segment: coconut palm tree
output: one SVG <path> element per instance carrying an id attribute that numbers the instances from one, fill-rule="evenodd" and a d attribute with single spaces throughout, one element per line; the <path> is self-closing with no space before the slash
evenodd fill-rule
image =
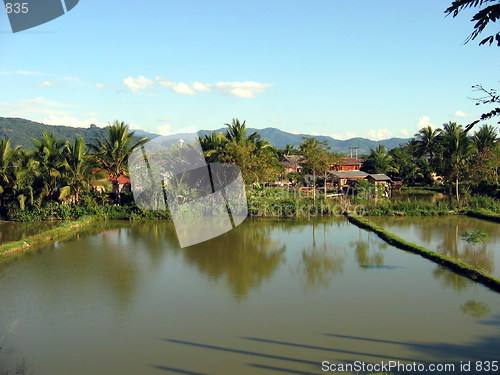
<path id="1" fill-rule="evenodd" d="M 106 136 L 101 138 L 102 139 L 94 137 L 93 139 L 95 143 L 89 145 L 95 152 L 95 154 L 100 165 L 105 169 L 110 172 L 111 176 L 117 177 L 126 172 L 128 159 L 133 150 L 149 140 L 145 137 L 144 137 L 136 141 L 134 138 L 134 132 L 129 131 L 129 126 L 123 122 L 116 121 L 108 126 Z"/>
<path id="2" fill-rule="evenodd" d="M 34 183 L 34 187 L 37 191 L 40 199 L 47 197 L 52 197 L 57 189 L 61 174 L 61 164 L 63 160 L 62 152 L 65 142 L 61 140 L 56 139 L 55 136 L 44 131 L 42 137 L 33 139 L 32 142 L 35 147 L 35 149 L 30 155 L 32 159 L 38 163 L 36 167 L 38 169 Z M 35 167 L 34 163 L 29 166 L 31 170 Z M 25 166 L 28 167 L 29 161 L 25 161 Z"/>
<path id="3" fill-rule="evenodd" d="M 375 149 L 371 149 L 370 154 L 363 164 L 362 170 L 368 173 L 387 173 L 391 167 L 392 158 L 385 146 L 379 144 Z"/>
<path id="4" fill-rule="evenodd" d="M 256 131 L 247 137 L 246 121 L 241 122 L 237 119 L 233 119 L 231 124 L 225 124 L 228 128 L 226 136 L 229 142 L 240 143 L 250 141 L 254 141 L 258 134 Z"/>
<path id="5" fill-rule="evenodd" d="M 443 130 L 441 136 L 440 136 L 443 147 L 443 152 L 444 160 L 446 164 L 445 175 L 450 182 L 454 182 L 455 186 L 455 195 L 458 203 L 460 202 L 459 187 L 460 180 L 465 170 L 465 163 L 470 153 L 471 148 L 469 139 L 463 127 L 455 122 L 449 122 L 448 124 L 444 124 Z"/>
<path id="6" fill-rule="evenodd" d="M 200 142 L 203 152 L 204 150 L 204 155 L 208 162 L 214 162 L 218 160 L 220 155 L 223 153 L 224 148 L 228 141 L 224 134 L 220 132 L 219 133 L 213 132 L 200 138 Z"/>
<path id="7" fill-rule="evenodd" d="M 482 153 L 488 150 L 494 151 L 498 144 L 499 144 L 499 140 L 497 130 L 493 126 L 487 125 L 483 125 L 474 135 L 472 139 L 473 145 L 474 143 L 475 148 L 478 153 Z"/>
<path id="8" fill-rule="evenodd" d="M 12 195 L 17 201 L 21 210 L 25 209 L 26 200 L 31 205 L 39 206 L 41 204 L 42 200 L 47 194 L 47 185 L 43 183 L 43 175 L 40 169 L 40 162 L 34 159 L 32 153 L 23 151 L 20 151 L 18 155 L 15 168 L 15 177 L 12 189 Z"/>
<path id="9" fill-rule="evenodd" d="M 14 163 L 18 155 L 19 149 L 20 147 L 11 148 L 11 144 L 9 139 L 2 138 L 0 141 L 0 201 L 3 205 L 6 192 L 8 190 L 12 187 L 15 179 L 15 168 Z"/>
<path id="10" fill-rule="evenodd" d="M 438 147 L 439 141 L 439 134 L 441 133 L 441 129 L 434 129 L 430 126 L 422 128 L 419 132 L 415 134 L 416 139 L 415 146 L 415 150 L 418 157 L 428 155 L 431 160 L 433 159 Z"/>
<path id="11" fill-rule="evenodd" d="M 107 179 L 107 172 L 102 170 L 96 171 L 97 164 L 96 159 L 93 155 L 88 154 L 85 143 L 84 138 L 76 138 L 73 143 L 67 142 L 63 150 L 64 160 L 62 163 L 63 174 L 62 175 L 63 186 L 59 189 L 59 199 L 61 200 L 71 196 L 71 200 L 77 205 L 83 193 L 88 193 L 91 189 L 92 185 L 96 185 L 109 187 L 110 183 Z"/>

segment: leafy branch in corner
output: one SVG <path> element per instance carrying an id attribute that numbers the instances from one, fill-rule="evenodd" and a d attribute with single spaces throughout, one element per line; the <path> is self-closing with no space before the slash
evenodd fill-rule
<path id="1" fill-rule="evenodd" d="M 496 89 L 485 89 L 482 85 L 478 84 L 478 85 L 471 86 L 473 90 L 483 93 L 483 97 L 469 98 L 476 102 L 476 105 L 487 104 L 500 103 L 500 95 L 498 94 Z M 467 125 L 465 129 L 466 133 L 468 131 L 475 125 L 481 121 L 485 121 L 497 116 L 500 116 L 500 108 L 498 107 L 490 111 L 481 115 L 479 119 Z M 500 124 L 500 121 L 497 122 Z"/>
<path id="2" fill-rule="evenodd" d="M 446 15 L 452 14 L 454 18 L 463 10 L 469 8 L 487 6 L 479 11 L 471 18 L 471 22 L 476 22 L 474 26 L 474 30 L 467 38 L 464 43 L 465 44 L 474 39 L 483 32 L 483 31 L 490 22 L 494 22 L 498 19 L 500 19 L 500 0 L 455 0 L 445 11 Z M 496 40 L 498 46 L 500 46 L 500 32 L 498 32 L 485 38 L 478 44 L 481 45 L 487 44 L 491 45 Z"/>

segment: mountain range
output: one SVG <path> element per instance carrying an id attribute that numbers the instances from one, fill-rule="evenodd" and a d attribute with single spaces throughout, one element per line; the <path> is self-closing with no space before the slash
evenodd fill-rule
<path id="1" fill-rule="evenodd" d="M 54 126 L 19 118 L 12 118 L 0 117 L 0 138 L 10 138 L 13 146 L 21 146 L 25 148 L 32 148 L 31 139 L 42 136 L 43 130 L 53 134 L 58 138 L 67 139 L 73 139 L 77 137 L 82 137 L 88 142 L 92 141 L 93 137 L 97 137 L 103 133 L 103 129 L 93 125 L 88 128 L 78 128 L 60 125 Z M 303 134 L 294 134 L 274 128 L 269 128 L 259 129 L 249 128 L 247 133 L 258 132 L 262 139 L 266 139 L 273 145 L 279 148 L 283 148 L 288 144 L 297 146 L 303 141 L 303 137 L 313 137 L 321 141 L 326 141 L 331 151 L 344 154 L 350 154 L 350 147 L 358 147 L 357 152 L 360 155 L 369 153 L 371 148 L 376 148 L 379 144 L 383 145 L 389 150 L 407 142 L 409 139 L 401 138 L 393 138 L 377 141 L 358 137 L 345 140 L 340 140 L 327 136 L 322 136 Z M 140 130 L 135 130 L 135 136 L 142 137 L 154 138 L 160 135 Z M 211 130 L 202 130 L 197 133 L 202 136 L 212 133 Z M 225 132 L 226 128 L 214 130 L 217 132 Z"/>

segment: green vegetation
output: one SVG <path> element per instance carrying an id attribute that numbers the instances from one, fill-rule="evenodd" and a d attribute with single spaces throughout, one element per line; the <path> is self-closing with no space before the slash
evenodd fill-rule
<path id="1" fill-rule="evenodd" d="M 424 184 L 424 188 L 447 192 L 451 199 L 447 202 L 428 203 L 413 201 L 373 199 L 381 185 L 377 187 L 363 180 L 356 184 L 357 196 L 338 196 L 339 191 L 326 183 L 332 166 L 340 166 L 340 155 L 330 152 L 328 144 L 318 139 L 304 137 L 298 148 L 287 144 L 283 150 L 274 147 L 257 132 L 249 133 L 245 122 L 234 119 L 224 132 L 207 134 L 199 139 L 207 161 L 237 164 L 241 169 L 248 191 L 250 213 L 257 216 L 303 216 L 341 214 L 347 212 L 359 212 L 362 204 L 367 215 L 439 215 L 452 213 L 475 212 L 486 209 L 492 214 L 500 212 L 498 181 L 500 162 L 499 140 L 496 128 L 486 125 L 470 136 L 456 123 L 445 124 L 443 129 L 424 128 L 408 143 L 390 151 L 380 145 L 371 152 L 361 168 L 370 173 L 382 173 L 401 178 L 407 182 Z M 127 173 L 127 160 L 132 151 L 148 140 L 134 136 L 124 122 L 115 122 L 106 129 L 106 133 L 92 138 L 88 145 L 81 136 L 71 142 L 58 139 L 55 135 L 44 132 L 41 137 L 32 140 L 32 149 L 28 150 L 12 146 L 11 139 L 0 139 L 0 218 L 22 221 L 60 219 L 75 219 L 87 215 L 103 218 L 169 218 L 168 212 L 143 212 L 134 204 L 131 194 L 118 191 L 116 178 Z M 284 169 L 279 162 L 279 156 L 291 153 L 302 155 L 301 171 L 284 174 Z M 294 184 L 293 191 L 260 189 L 265 182 L 286 179 Z M 436 176 L 443 176 L 442 184 L 434 181 Z M 335 195 L 339 198 L 328 198 L 329 193 Z"/>
<path id="2" fill-rule="evenodd" d="M 462 239 L 469 243 L 475 244 L 479 244 L 489 240 L 491 236 L 489 232 L 482 230 L 474 230 L 472 231 L 463 233 L 462 235 Z"/>
<path id="3" fill-rule="evenodd" d="M 65 238 L 79 232 L 94 221 L 94 218 L 90 217 L 83 217 L 76 221 L 65 221 L 55 228 L 45 231 L 29 237 L 23 240 L 5 243 L 0 245 L 0 256 L 6 256 L 23 251 L 35 245 L 41 245 L 49 243 L 56 240 Z"/>
<path id="4" fill-rule="evenodd" d="M 464 128 L 456 123 L 450 122 L 441 129 L 435 129 L 428 127 L 422 129 L 406 144 L 392 150 L 388 151 L 380 147 L 372 152 L 366 159 L 362 169 L 370 173 L 385 173 L 394 178 L 401 178 L 408 184 L 423 184 L 429 186 L 437 186 L 445 191 L 459 203 L 466 194 L 486 194 L 492 196 L 500 197 L 500 190 L 498 186 L 498 176 L 500 168 L 500 149 L 497 129 L 489 125 L 485 125 L 472 135 L 468 134 Z"/>
<path id="5" fill-rule="evenodd" d="M 356 215 L 348 215 L 348 220 L 352 223 L 360 227 L 374 232 L 382 239 L 391 245 L 417 254 L 436 263 L 448 268 L 453 271 L 474 281 L 479 282 L 492 289 L 500 292 L 500 279 L 497 278 L 487 273 L 480 268 L 463 262 L 455 258 L 430 250 L 426 248 L 407 241 L 387 231 L 371 222 L 367 219 Z"/>
<path id="6" fill-rule="evenodd" d="M 481 209 L 479 210 L 472 210 L 466 211 L 466 215 L 469 216 L 491 221 L 500 223 L 500 214 L 496 213 L 493 213 L 485 209 Z"/>

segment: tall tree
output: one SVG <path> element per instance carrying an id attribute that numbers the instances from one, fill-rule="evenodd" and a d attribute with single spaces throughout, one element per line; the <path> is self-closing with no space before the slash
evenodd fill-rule
<path id="1" fill-rule="evenodd" d="M 133 150 L 146 142 L 148 138 L 144 137 L 136 141 L 134 138 L 134 132 L 129 130 L 129 126 L 123 122 L 116 121 L 107 128 L 107 136 L 100 138 L 94 137 L 94 144 L 89 145 L 95 152 L 100 164 L 105 169 L 110 172 L 112 176 L 116 178 L 127 171 L 127 165 L 128 159 Z"/>
<path id="2" fill-rule="evenodd" d="M 2 138 L 0 141 L 0 202 L 3 207 L 5 195 L 11 190 L 15 180 L 15 167 L 14 163 L 16 160 L 20 147 L 11 148 L 10 141 L 11 140 Z"/>
<path id="3" fill-rule="evenodd" d="M 368 173 L 387 173 L 390 167 L 392 158 L 385 146 L 379 144 L 376 149 L 371 149 L 370 155 L 366 159 L 363 163 L 362 170 Z"/>
<path id="4" fill-rule="evenodd" d="M 429 156 L 431 160 L 433 159 L 438 147 L 439 141 L 438 137 L 441 131 L 440 129 L 434 129 L 430 126 L 422 128 L 419 132 L 415 134 L 416 142 L 416 152 L 419 157 L 425 156 Z"/>
<path id="5" fill-rule="evenodd" d="M 313 201 L 316 202 L 316 180 L 317 176 L 325 173 L 329 168 L 329 155 L 327 149 L 327 141 L 319 141 L 315 138 L 303 137 L 304 141 L 300 145 L 300 150 L 305 159 L 303 163 L 303 170 L 304 172 L 312 175 L 313 179 Z M 325 184 L 326 186 L 326 179 Z"/>
<path id="6" fill-rule="evenodd" d="M 472 139 L 474 145 L 477 152 L 481 153 L 487 150 L 494 151 L 498 144 L 499 144 L 499 140 L 498 135 L 496 130 L 493 126 L 487 125 L 483 125 L 474 135 Z"/>
<path id="7" fill-rule="evenodd" d="M 454 183 L 455 187 L 455 196 L 458 202 L 460 202 L 459 185 L 461 177 L 464 175 L 465 169 L 465 163 L 470 153 L 470 142 L 463 127 L 455 122 L 450 122 L 444 125 L 441 137 L 443 146 L 444 158 L 446 165 L 445 176 L 449 181 Z"/>
<path id="8" fill-rule="evenodd" d="M 37 166 L 38 172 L 35 177 L 35 187 L 39 199 L 41 200 L 46 197 L 53 198 L 58 186 L 61 175 L 61 164 L 63 160 L 62 152 L 65 142 L 56 138 L 55 136 L 44 131 L 42 137 L 33 139 L 32 142 L 35 148 L 31 156 L 38 164 Z M 30 168 L 35 167 L 31 163 Z"/>
<path id="9" fill-rule="evenodd" d="M 257 132 L 247 135 L 246 121 L 241 123 L 238 119 L 233 119 L 232 124 L 225 124 L 229 127 L 225 136 L 227 141 L 224 145 L 219 160 L 224 162 L 233 163 L 239 166 L 242 172 L 243 177 L 246 183 L 258 183 L 268 181 L 275 178 L 279 175 L 280 169 L 275 149 L 271 146 L 267 140 L 262 140 Z"/>
<path id="10" fill-rule="evenodd" d="M 224 153 L 224 148 L 228 142 L 228 140 L 225 135 L 221 132 L 217 133 L 215 131 L 200 138 L 200 143 L 205 157 L 208 162 L 215 162 L 219 160 L 219 157 Z"/>
<path id="11" fill-rule="evenodd" d="M 62 175 L 62 186 L 59 190 L 59 199 L 66 199 L 69 195 L 73 203 L 78 204 L 83 193 L 88 193 L 91 189 L 92 185 L 109 187 L 109 182 L 106 171 L 94 171 L 97 167 L 96 158 L 92 155 L 88 154 L 85 143 L 84 138 L 76 138 L 73 143 L 67 142 L 63 151 L 64 159 L 62 163 L 63 172 Z"/>

